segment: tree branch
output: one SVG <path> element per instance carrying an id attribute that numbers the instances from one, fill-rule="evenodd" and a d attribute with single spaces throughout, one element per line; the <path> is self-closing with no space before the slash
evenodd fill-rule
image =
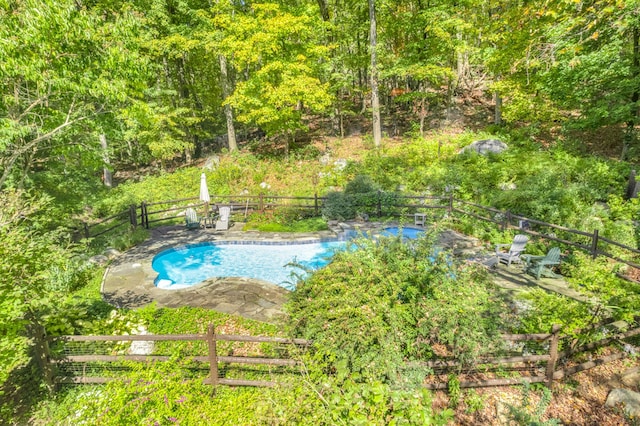
<path id="1" fill-rule="evenodd" d="M 82 116 L 75 119 L 70 119 L 71 114 L 74 107 L 75 100 L 70 107 L 63 123 L 46 133 L 39 136 L 25 144 L 21 147 L 16 149 L 10 157 L 6 161 L 4 169 L 0 178 L 0 189 L 2 189 L 16 161 L 21 155 L 37 146 L 41 142 L 49 139 L 67 127 L 79 122 L 88 118 L 90 116 Z"/>

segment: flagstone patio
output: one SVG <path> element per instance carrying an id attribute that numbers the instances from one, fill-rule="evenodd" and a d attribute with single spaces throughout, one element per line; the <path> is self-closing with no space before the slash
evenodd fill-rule
<path id="1" fill-rule="evenodd" d="M 206 308 L 261 321 L 274 323 L 284 317 L 283 306 L 287 299 L 289 291 L 275 284 L 265 281 L 239 277 L 209 279 L 192 287 L 176 290 L 161 289 L 155 286 L 154 281 L 157 275 L 151 265 L 154 256 L 164 250 L 190 244 L 218 241 L 307 241 L 335 238 L 346 231 L 374 232 L 393 225 L 372 222 L 336 223 L 331 230 L 311 233 L 268 233 L 242 230 L 243 223 L 235 223 L 228 231 L 218 232 L 208 228 L 188 229 L 181 225 L 153 228 L 149 239 L 115 258 L 109 266 L 104 276 L 101 291 L 105 300 L 117 307 L 137 308 L 155 302 L 160 307 L 173 307 L 190 306 Z M 577 300 L 586 301 L 585 297 L 570 288 L 563 279 L 546 278 L 539 280 L 525 274 L 519 266 L 496 265 L 490 269 L 497 284 L 507 292 L 516 292 L 538 287 L 570 297 Z M 462 257 L 490 256 L 490 252 L 476 239 L 451 231 L 443 231 L 439 239 L 439 245 Z"/>

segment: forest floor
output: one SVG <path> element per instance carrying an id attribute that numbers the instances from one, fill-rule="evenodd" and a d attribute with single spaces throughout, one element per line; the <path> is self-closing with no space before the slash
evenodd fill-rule
<path id="1" fill-rule="evenodd" d="M 520 423 L 541 425 L 553 418 L 563 425 L 599 426 L 640 425 L 625 415 L 620 407 L 612 408 L 605 407 L 605 402 L 610 391 L 615 388 L 624 387 L 631 390 L 640 391 L 638 382 L 633 389 L 619 382 L 621 375 L 640 365 L 639 359 L 626 359 L 612 362 L 577 374 L 567 379 L 555 382 L 551 399 L 543 415 L 539 417 L 531 416 L 531 422 L 535 419 L 538 423 Z M 505 416 L 510 406 L 532 413 L 540 406 L 541 392 L 532 387 L 528 406 L 524 407 L 522 386 L 505 386 L 464 391 L 477 396 L 477 398 L 461 397 L 462 401 L 455 410 L 454 425 L 503 425 L 508 424 Z M 447 393 L 438 391 L 434 403 L 435 408 L 442 409 L 447 407 L 449 400 Z M 480 408 L 474 411 L 474 405 L 468 402 L 481 400 Z"/>

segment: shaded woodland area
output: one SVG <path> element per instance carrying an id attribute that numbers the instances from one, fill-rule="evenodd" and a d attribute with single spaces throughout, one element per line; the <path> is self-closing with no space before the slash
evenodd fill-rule
<path id="1" fill-rule="evenodd" d="M 585 131 L 609 129 L 606 139 L 596 139 L 596 144 L 614 144 L 622 160 L 636 153 L 640 84 L 640 7 L 637 0 L 496 2 L 488 0 L 462 2 L 371 0 L 367 3 L 326 0 L 269 2 L 182 0 L 104 1 L 65 0 L 53 2 L 21 0 L 5 2 L 1 8 L 0 139 L 0 189 L 48 185 L 74 167 L 72 181 L 98 175 L 101 168 L 132 167 L 178 159 L 189 162 L 203 152 L 269 146 L 284 154 L 306 140 L 314 129 L 327 136 L 344 136 L 354 133 L 372 134 L 375 147 L 380 145 L 382 136 L 400 136 L 408 131 L 423 133 L 474 115 L 464 126 L 524 126 L 533 137 L 548 130 Z"/>

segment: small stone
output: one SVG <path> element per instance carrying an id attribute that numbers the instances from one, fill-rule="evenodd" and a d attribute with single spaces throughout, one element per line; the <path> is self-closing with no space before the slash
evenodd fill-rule
<path id="1" fill-rule="evenodd" d="M 100 265 L 104 265 L 108 263 L 109 262 L 109 258 L 107 256 L 101 255 L 96 255 L 89 258 L 89 262 L 95 264 Z"/>
<path id="2" fill-rule="evenodd" d="M 212 171 L 216 169 L 220 164 L 220 157 L 216 155 L 209 157 L 206 161 L 204 167 L 203 165 L 203 169 Z"/>
<path id="3" fill-rule="evenodd" d="M 337 171 L 341 171 L 345 169 L 348 163 L 346 159 L 338 159 L 333 163 L 334 165 L 334 169 Z"/>

